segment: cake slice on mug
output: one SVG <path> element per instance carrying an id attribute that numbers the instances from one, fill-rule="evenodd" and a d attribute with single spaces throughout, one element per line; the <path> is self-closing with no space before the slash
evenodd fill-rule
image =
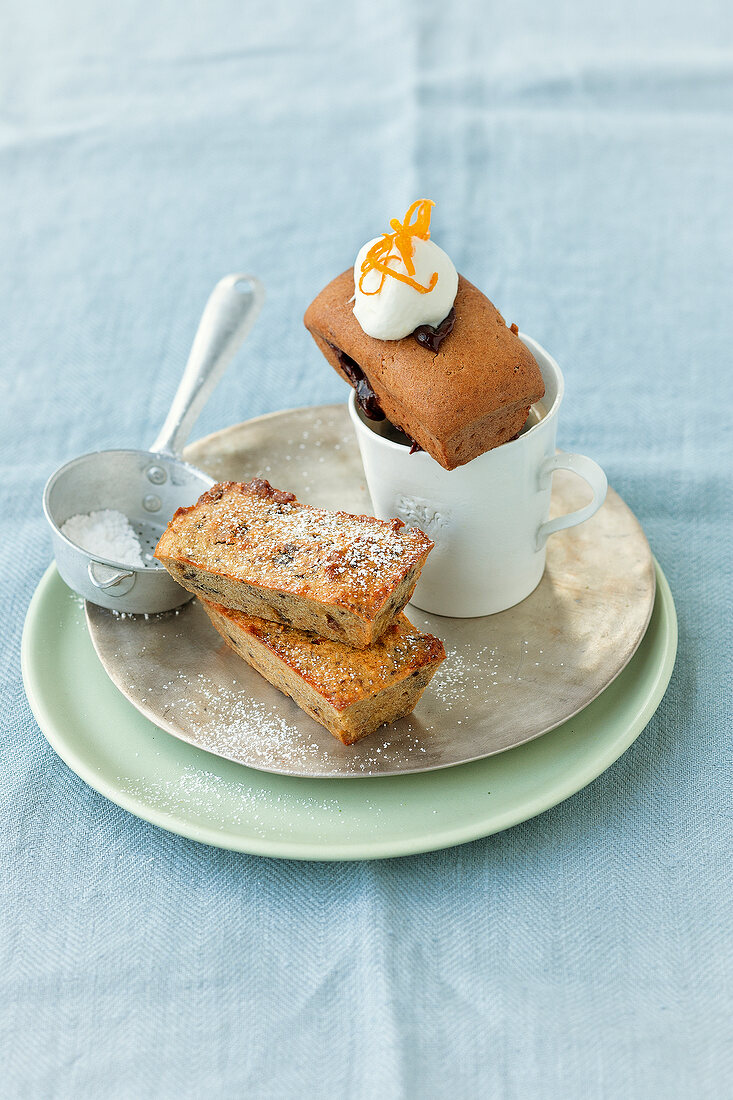
<path id="1" fill-rule="evenodd" d="M 343 272 L 323 289 L 306 311 L 304 322 L 326 359 L 353 386 L 363 414 L 370 419 L 387 419 L 448 471 L 513 438 L 522 429 L 532 405 L 544 396 L 544 384 L 538 364 L 518 336 L 516 325 L 509 327 L 489 299 L 456 271 L 447 254 L 430 240 L 431 201 L 421 200 L 411 205 L 402 223 L 393 218 L 390 232 L 368 243 L 359 251 L 354 268 Z"/>

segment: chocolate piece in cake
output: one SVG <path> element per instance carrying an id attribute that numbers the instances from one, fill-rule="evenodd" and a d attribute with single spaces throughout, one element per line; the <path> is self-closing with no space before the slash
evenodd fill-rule
<path id="1" fill-rule="evenodd" d="M 382 726 L 411 712 L 445 655 L 442 643 L 432 635 L 422 633 L 412 626 L 404 614 L 400 614 L 389 625 L 380 639 L 368 648 L 360 650 L 201 600 L 212 623 L 227 644 L 271 683 L 293 699 L 297 705 L 345 744 L 351 744 Z"/>
<path id="2" fill-rule="evenodd" d="M 257 479 L 247 484 L 228 482 L 213 486 L 193 507 L 178 509 L 160 540 L 155 555 L 177 581 L 194 594 L 227 607 L 361 648 L 373 644 L 409 599 L 433 542 L 417 528 L 408 528 L 398 519 L 387 522 L 371 517 L 324 510 L 300 504 L 292 494 L 273 489 L 266 480 Z"/>

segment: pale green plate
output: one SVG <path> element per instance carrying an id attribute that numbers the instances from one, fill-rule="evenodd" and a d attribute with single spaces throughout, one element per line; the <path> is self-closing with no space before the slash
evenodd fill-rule
<path id="1" fill-rule="evenodd" d="M 468 764 L 419 774 L 365 779 L 303 779 L 255 771 L 197 749 L 162 731 L 145 718 L 115 689 L 97 658 L 87 632 L 82 601 L 67 588 L 52 565 L 44 575 L 30 605 L 23 634 L 22 661 L 26 691 L 36 719 L 49 742 L 70 768 L 94 789 L 137 816 L 180 835 L 225 848 L 274 857 L 325 860 L 369 859 L 405 855 L 447 847 L 498 832 L 544 811 L 590 783 L 624 752 L 649 722 L 667 687 L 676 656 L 677 628 L 674 605 L 666 579 L 657 564 L 657 595 L 650 625 L 637 652 L 617 679 L 588 708 L 548 734 L 517 748 Z"/>

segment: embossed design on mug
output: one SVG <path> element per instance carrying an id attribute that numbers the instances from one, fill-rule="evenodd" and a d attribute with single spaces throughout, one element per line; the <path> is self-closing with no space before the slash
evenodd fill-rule
<path id="1" fill-rule="evenodd" d="M 396 502 L 396 512 L 409 525 L 416 526 L 428 532 L 438 530 L 447 526 L 450 520 L 450 513 L 446 511 L 440 511 L 429 501 L 423 498 L 400 495 Z"/>

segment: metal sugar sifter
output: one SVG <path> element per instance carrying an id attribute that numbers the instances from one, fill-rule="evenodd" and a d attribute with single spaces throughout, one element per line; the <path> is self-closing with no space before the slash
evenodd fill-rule
<path id="1" fill-rule="evenodd" d="M 181 453 L 196 420 L 260 311 L 264 295 L 261 283 L 254 276 L 235 274 L 224 277 L 215 287 L 205 307 L 179 387 L 163 426 L 150 450 L 109 450 L 82 455 L 61 467 L 49 478 L 44 490 L 43 509 L 50 525 L 56 563 L 61 577 L 76 593 L 98 605 L 125 613 L 157 613 L 175 608 L 192 598 L 152 556 L 162 532 L 177 508 L 190 505 L 214 483 L 211 477 L 182 460 Z M 140 542 L 144 566 L 138 567 L 91 554 L 64 536 L 59 528 L 72 516 L 106 509 L 115 509 L 127 517 Z"/>

